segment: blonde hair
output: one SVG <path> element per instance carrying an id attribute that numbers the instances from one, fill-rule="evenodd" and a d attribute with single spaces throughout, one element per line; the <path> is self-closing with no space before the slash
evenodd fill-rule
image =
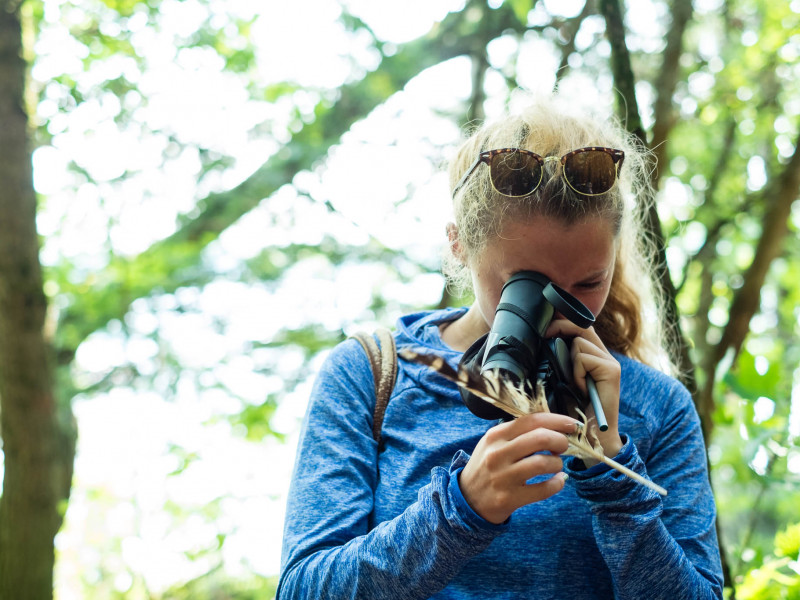
<path id="1" fill-rule="evenodd" d="M 588 146 L 603 146 L 624 150 L 625 156 L 616 187 L 607 193 L 597 196 L 583 196 L 572 191 L 560 175 L 560 166 L 547 162 L 542 182 L 534 194 L 521 198 L 511 198 L 497 193 L 491 185 L 486 165 L 477 167 L 452 200 L 460 252 L 457 258 L 452 251 L 445 255 L 443 271 L 449 283 L 462 292 L 471 286 L 470 268 L 479 261 L 483 250 L 502 233 L 507 222 L 528 221 L 538 216 L 556 219 L 568 225 L 594 218 L 608 219 L 615 227 L 617 246 L 616 264 L 607 301 L 595 324 L 596 331 L 608 348 L 667 371 L 674 371 L 663 346 L 662 304 L 650 263 L 646 260 L 651 242 L 643 222 L 643 216 L 653 199 L 648 152 L 615 121 L 568 108 L 560 97 L 554 95 L 534 99 L 518 114 L 509 114 L 476 130 L 459 148 L 449 167 L 451 192 L 481 151 L 499 148 L 525 148 L 544 156 L 561 156 L 572 150 Z"/>

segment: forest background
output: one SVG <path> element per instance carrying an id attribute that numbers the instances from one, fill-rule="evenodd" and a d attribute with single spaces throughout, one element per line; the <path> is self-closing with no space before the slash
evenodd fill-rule
<path id="1" fill-rule="evenodd" d="M 356 0 L 252 3 L 242 0 L 0 0 L 0 408 L 3 484 L 0 500 L 0 599 L 271 598 L 275 591 L 286 488 L 310 385 L 328 349 L 356 330 L 392 324 L 398 315 L 419 308 L 464 304 L 446 289 L 438 268 L 449 204 L 444 166 L 467 127 L 512 105 L 517 90 L 562 92 L 624 122 L 654 153 L 658 204 L 647 221 L 662 250 L 654 255 L 670 305 L 676 352 L 706 432 L 729 598 L 800 598 L 800 335 L 800 209 L 800 0 L 636 0 L 414 0 L 393 4 Z"/>

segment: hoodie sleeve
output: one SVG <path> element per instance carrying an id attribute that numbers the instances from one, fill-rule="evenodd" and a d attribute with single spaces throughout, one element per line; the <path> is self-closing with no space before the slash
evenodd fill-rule
<path id="1" fill-rule="evenodd" d="M 458 488 L 457 475 L 469 457 L 459 451 L 449 468 L 439 467 L 433 469 L 429 483 L 418 490 L 417 499 L 395 518 L 369 529 L 369 517 L 373 507 L 373 491 L 377 482 L 377 447 L 371 432 L 373 410 L 375 401 L 372 375 L 366 358 L 356 341 L 348 341 L 334 349 L 324 365 L 314 387 L 299 443 L 297 459 L 288 498 L 280 579 L 277 594 L 277 600 L 300 598 L 427 598 L 444 587 L 469 559 L 483 551 L 506 527 L 493 525 L 483 520 L 470 509 Z"/>
<path id="2" fill-rule="evenodd" d="M 646 463 L 642 460 L 633 441 L 623 433 L 624 446 L 615 460 L 665 487 L 669 492 L 665 498 L 601 463 L 583 471 L 582 461 L 572 458 L 565 461 L 565 468 L 579 496 L 588 502 L 592 515 L 592 524 L 598 547 L 612 575 L 616 597 L 620 600 L 649 599 L 689 600 L 722 598 L 723 585 L 715 525 L 715 505 L 708 478 L 705 449 L 698 417 L 687 390 L 676 383 L 667 394 L 662 390 L 666 409 L 656 422 Z"/>

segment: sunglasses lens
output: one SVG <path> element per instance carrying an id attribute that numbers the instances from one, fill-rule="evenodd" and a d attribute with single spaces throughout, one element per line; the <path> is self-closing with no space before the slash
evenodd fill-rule
<path id="1" fill-rule="evenodd" d="M 609 153 L 597 150 L 589 150 L 571 155 L 566 161 L 564 167 L 564 176 L 572 188 L 579 193 L 586 195 L 593 195 L 602 194 L 608 191 L 613 187 L 616 177 L 616 170 L 614 160 Z"/>
<path id="2" fill-rule="evenodd" d="M 494 188 L 501 194 L 508 196 L 524 196 L 532 192 L 538 185 L 542 176 L 540 163 L 531 155 L 520 152 L 513 151 L 499 153 L 492 156 L 490 166 L 490 175 Z"/>

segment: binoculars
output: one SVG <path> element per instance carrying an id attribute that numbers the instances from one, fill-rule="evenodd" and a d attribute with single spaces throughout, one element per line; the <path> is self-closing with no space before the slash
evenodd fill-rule
<path id="1" fill-rule="evenodd" d="M 477 340 L 463 355 L 461 365 L 475 372 L 485 373 L 493 371 L 531 395 L 537 383 L 542 383 L 550 411 L 569 415 L 569 409 L 574 406 L 586 412 L 587 400 L 573 382 L 571 357 L 568 342 L 560 337 L 545 339 L 544 334 L 556 312 L 580 327 L 586 328 L 594 324 L 595 318 L 591 311 L 576 298 L 550 281 L 545 275 L 532 271 L 521 271 L 511 276 L 504 285 L 490 332 Z M 471 412 L 480 418 L 511 420 L 511 416 L 481 398 L 462 388 L 462 398 Z M 600 431 L 606 431 L 607 425 L 594 381 L 587 373 L 586 381 L 589 399 L 594 409 Z"/>

